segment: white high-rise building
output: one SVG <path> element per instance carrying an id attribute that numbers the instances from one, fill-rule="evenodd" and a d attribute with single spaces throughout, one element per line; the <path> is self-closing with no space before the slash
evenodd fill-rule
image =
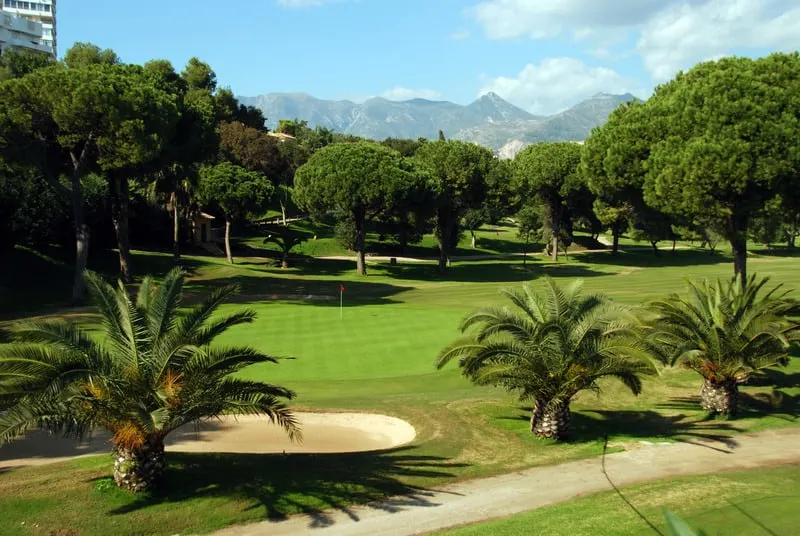
<path id="1" fill-rule="evenodd" d="M 51 53 L 51 47 L 42 43 L 42 23 L 36 21 L 18 17 L 0 10 L 0 55 L 9 50 L 18 49 L 23 49 L 34 50 L 43 53 Z"/>
<path id="2" fill-rule="evenodd" d="M 41 23 L 42 27 L 42 34 L 41 38 L 42 44 L 49 48 L 54 57 L 57 57 L 56 7 L 56 0 L 37 0 L 33 1 L 11 0 L 1 0 L 2 4 L 0 8 L 7 13 L 11 14 Z"/>

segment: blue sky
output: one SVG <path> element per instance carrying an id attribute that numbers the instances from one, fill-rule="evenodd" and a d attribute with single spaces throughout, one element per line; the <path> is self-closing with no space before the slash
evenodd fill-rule
<path id="1" fill-rule="evenodd" d="M 534 113 L 556 113 L 598 92 L 630 92 L 646 98 L 655 86 L 697 62 L 730 54 L 759 56 L 774 50 L 791 51 L 800 48 L 800 3 L 793 0 L 254 0 L 239 2 L 226 0 L 69 0 L 58 5 L 58 35 L 61 54 L 75 41 L 87 41 L 115 50 L 125 62 L 140 63 L 156 58 L 168 58 L 180 69 L 192 55 L 212 64 L 221 85 L 230 86 L 237 94 L 250 96 L 268 92 L 303 91 L 320 98 L 363 100 L 376 95 L 399 100 L 415 97 L 449 100 L 466 104 L 489 90 Z"/>

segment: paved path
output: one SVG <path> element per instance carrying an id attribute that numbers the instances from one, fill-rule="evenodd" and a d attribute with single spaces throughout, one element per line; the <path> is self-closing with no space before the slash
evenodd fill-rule
<path id="1" fill-rule="evenodd" d="M 460 483 L 406 497 L 398 497 L 376 504 L 328 512 L 313 516 L 296 516 L 284 521 L 265 521 L 250 525 L 236 526 L 217 532 L 216 536 L 296 535 L 327 536 L 409 536 L 463 524 L 507 516 L 569 500 L 576 497 L 612 489 L 601 471 L 600 457 L 553 466 L 534 468 L 506 475 Z M 632 450 L 606 456 L 606 469 L 617 486 L 678 476 L 755 468 L 767 465 L 800 463 L 800 428 L 791 428 L 751 435 L 739 435 L 728 445 L 717 443 L 684 443 L 643 445 Z"/>

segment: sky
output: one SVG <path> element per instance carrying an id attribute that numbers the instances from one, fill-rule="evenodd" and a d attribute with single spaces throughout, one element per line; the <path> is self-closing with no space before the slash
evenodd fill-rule
<path id="1" fill-rule="evenodd" d="M 655 87 L 698 62 L 733 54 L 756 57 L 775 51 L 791 52 L 800 47 L 800 0 L 244 0 L 62 0 L 58 6 L 59 53 L 63 54 L 75 41 L 90 42 L 115 51 L 126 63 L 142 63 L 155 58 L 167 58 L 180 70 L 193 55 L 212 65 L 221 86 L 231 87 L 237 95 L 250 96 L 273 92 L 304 92 L 323 99 L 347 99 L 359 102 L 374 96 L 400 101 L 418 97 L 466 104 L 491 91 L 533 114 L 557 113 L 597 93 L 630 93 L 646 99 Z"/>

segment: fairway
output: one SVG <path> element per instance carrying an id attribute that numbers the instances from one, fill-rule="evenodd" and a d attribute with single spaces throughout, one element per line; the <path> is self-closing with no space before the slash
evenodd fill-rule
<path id="1" fill-rule="evenodd" d="M 529 431 L 529 407 L 502 390 L 471 385 L 454 365 L 437 372 L 433 364 L 439 351 L 457 336 L 459 321 L 471 310 L 489 304 L 506 304 L 500 290 L 529 282 L 538 287 L 546 275 L 563 282 L 583 278 L 586 290 L 600 292 L 633 306 L 683 288 L 685 278 L 728 278 L 732 272 L 729 255 L 683 248 L 654 257 L 651 248 L 626 244 L 624 253 L 588 252 L 572 255 L 556 264 L 538 254 L 523 268 L 521 260 L 457 261 L 445 276 L 437 274 L 435 265 L 371 263 L 367 277 L 356 277 L 352 261 L 301 258 L 293 269 L 281 270 L 262 257 L 239 258 L 233 267 L 221 259 L 186 257 L 190 277 L 185 293 L 190 301 L 223 284 L 238 284 L 243 292 L 220 312 L 228 313 L 247 306 L 257 312 L 257 319 L 222 336 L 221 345 L 246 344 L 284 359 L 277 365 L 254 365 L 241 375 L 287 386 L 299 394 L 292 405 L 299 410 L 373 412 L 401 418 L 414 425 L 418 436 L 411 445 L 375 454 L 318 455 L 313 459 L 293 454 L 290 462 L 268 456 L 177 454 L 171 455 L 171 487 L 145 501 L 109 487 L 106 457 L 14 471 L 0 476 L 0 496 L 17 498 L 0 503 L 0 517 L 19 520 L 32 519 L 30 511 L 44 528 L 81 527 L 81 534 L 134 534 L 128 527 L 155 534 L 210 530 L 236 523 L 345 506 L 422 487 L 599 455 L 607 434 L 612 452 L 641 441 L 706 440 L 722 444 L 734 433 L 795 425 L 798 412 L 800 360 L 742 388 L 742 416 L 734 421 L 708 419 L 697 403 L 701 377 L 683 369 L 665 370 L 657 377 L 645 379 L 641 396 L 635 396 L 613 380 L 601 381 L 601 395 L 583 391 L 573 401 L 573 440 L 562 445 L 534 438 Z M 751 270 L 800 289 L 797 257 L 757 250 L 750 260 Z M 134 258 L 140 269 L 163 275 L 170 265 L 167 255 L 137 253 Z M 90 309 L 68 311 L 66 316 L 94 330 L 96 320 Z M 228 477 L 234 466 L 240 469 L 217 494 L 202 491 Z M 73 474 L 50 486 L 53 474 Z M 338 285 L 344 285 L 343 308 L 339 306 Z"/>

